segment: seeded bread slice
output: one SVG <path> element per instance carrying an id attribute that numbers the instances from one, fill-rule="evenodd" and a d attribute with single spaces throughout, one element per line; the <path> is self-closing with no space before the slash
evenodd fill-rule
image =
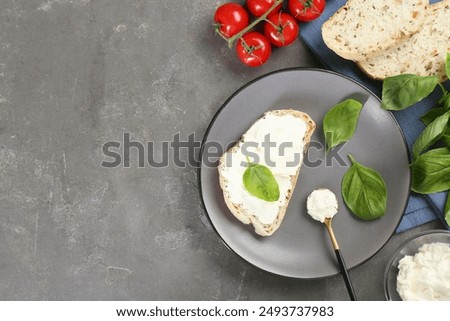
<path id="1" fill-rule="evenodd" d="M 290 176 L 290 187 L 286 195 L 285 194 L 286 201 L 283 206 L 281 206 L 274 221 L 270 224 L 265 224 L 261 222 L 255 214 L 250 212 L 241 205 L 243 204 L 234 204 L 231 198 L 227 179 L 223 176 L 226 164 L 226 157 L 228 153 L 235 153 L 239 152 L 242 145 L 245 141 L 243 135 L 240 141 L 226 152 L 222 156 L 219 161 L 218 169 L 219 173 L 220 184 L 225 202 L 231 213 L 240 221 L 245 224 L 252 224 L 256 233 L 262 236 L 271 236 L 279 227 L 284 218 L 285 214 L 299 175 L 301 164 L 299 164 L 295 175 Z M 306 131 L 304 136 L 298 138 L 303 140 L 304 147 L 303 151 L 306 152 L 308 146 L 316 126 L 313 120 L 306 113 L 291 109 L 285 109 L 281 110 L 274 110 L 264 113 L 261 118 L 270 114 L 281 116 L 286 115 L 291 115 L 300 119 L 306 123 Z"/>
<path id="2" fill-rule="evenodd" d="M 372 57 L 385 50 L 403 38 L 408 37 L 417 32 L 422 26 L 425 12 L 428 1 L 424 0 L 392 0 L 388 1 L 372 0 L 350 0 L 342 7 L 327 21 L 322 25 L 322 34 L 325 44 L 338 55 L 348 60 L 359 61 Z"/>
<path id="3" fill-rule="evenodd" d="M 379 55 L 357 63 L 360 68 L 369 76 L 372 78 L 381 80 L 387 77 L 406 73 L 411 74 L 415 74 L 423 76 L 438 75 L 441 81 L 445 81 L 447 78 L 445 70 L 445 61 L 447 52 L 450 52 L 450 0 L 444 0 L 435 4 L 431 5 L 427 11 L 424 24 L 419 32 L 413 35 L 408 39 L 390 48 Z"/>

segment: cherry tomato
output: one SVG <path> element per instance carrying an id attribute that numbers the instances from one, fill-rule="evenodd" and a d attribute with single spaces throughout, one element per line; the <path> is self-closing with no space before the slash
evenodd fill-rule
<path id="1" fill-rule="evenodd" d="M 305 22 L 311 21 L 317 18 L 321 15 L 324 10 L 326 1 L 324 0 L 289 0 L 288 5 L 290 12 L 297 20 Z"/>
<path id="2" fill-rule="evenodd" d="M 247 3 L 247 7 L 251 14 L 257 17 L 259 17 L 269 10 L 275 3 L 275 0 L 247 0 L 246 3 Z M 282 3 L 281 3 L 270 13 L 274 13 L 279 11 L 282 5 Z"/>
<path id="3" fill-rule="evenodd" d="M 245 34 L 238 41 L 236 47 L 236 52 L 239 58 L 244 64 L 248 66 L 253 67 L 259 66 L 265 63 L 269 58 L 271 54 L 271 46 L 269 40 L 262 34 L 258 32 L 253 31 Z"/>
<path id="4" fill-rule="evenodd" d="M 214 18 L 216 32 L 220 32 L 224 37 L 229 38 L 236 34 L 243 29 L 248 26 L 249 22 L 249 17 L 247 12 L 240 4 L 234 3 L 226 3 L 217 8 Z"/>
<path id="5" fill-rule="evenodd" d="M 299 31 L 298 23 L 290 14 L 279 12 L 280 13 L 271 14 L 267 19 L 264 25 L 264 34 L 274 46 L 280 47 L 289 45 L 297 38 Z"/>

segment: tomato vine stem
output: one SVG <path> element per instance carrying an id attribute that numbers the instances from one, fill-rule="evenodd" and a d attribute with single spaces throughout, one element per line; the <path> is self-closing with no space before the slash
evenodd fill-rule
<path id="1" fill-rule="evenodd" d="M 260 22 L 266 20 L 267 16 L 280 4 L 284 1 L 282 0 L 275 0 L 275 3 L 262 15 L 256 19 L 245 28 L 243 29 L 239 32 L 231 37 L 226 39 L 228 43 L 228 47 L 231 48 L 236 40 L 240 38 L 246 33 L 252 29 Z"/>

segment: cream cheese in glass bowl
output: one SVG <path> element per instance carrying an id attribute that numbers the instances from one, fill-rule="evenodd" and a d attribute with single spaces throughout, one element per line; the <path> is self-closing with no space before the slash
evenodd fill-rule
<path id="1" fill-rule="evenodd" d="M 403 243 L 398 249 L 387 265 L 384 280 L 385 295 L 387 300 L 394 301 L 404 300 L 441 301 L 446 301 L 450 300 L 450 232 L 442 230 L 431 230 L 414 236 Z"/>

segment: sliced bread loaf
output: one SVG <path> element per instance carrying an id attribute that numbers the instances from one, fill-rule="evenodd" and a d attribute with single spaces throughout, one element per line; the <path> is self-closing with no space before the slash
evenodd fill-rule
<path id="1" fill-rule="evenodd" d="M 371 0 L 350 0 L 342 7 L 327 21 L 322 25 L 322 34 L 325 44 L 338 55 L 346 59 L 356 61 L 364 60 L 379 53 L 393 45 L 401 39 L 410 36 L 418 31 L 422 26 L 425 12 L 428 1 L 422 0 L 393 0 L 389 1 Z"/>
<path id="2" fill-rule="evenodd" d="M 250 127 L 235 146 L 221 156 L 218 167 L 220 182 L 225 202 L 231 213 L 244 224 L 252 224 L 257 234 L 264 236 L 272 235 L 279 227 L 284 217 L 295 186 L 298 178 L 303 157 L 315 128 L 315 122 L 305 113 L 290 109 L 268 111 Z M 247 191 L 243 183 L 243 175 L 248 166 L 248 162 L 261 164 L 269 167 L 279 186 L 280 195 L 277 201 L 271 202 L 258 198 Z M 264 141 L 270 141 L 272 147 L 266 149 Z"/>
<path id="3" fill-rule="evenodd" d="M 382 53 L 374 57 L 358 62 L 358 66 L 369 76 L 376 79 L 383 79 L 387 77 L 405 73 L 421 75 L 421 76 L 438 75 L 441 81 L 447 80 L 445 69 L 445 61 L 447 52 L 450 52 L 450 0 L 444 0 L 435 4 L 431 5 L 427 11 L 424 24 L 419 32 L 413 35 L 408 39 L 388 49 Z"/>

